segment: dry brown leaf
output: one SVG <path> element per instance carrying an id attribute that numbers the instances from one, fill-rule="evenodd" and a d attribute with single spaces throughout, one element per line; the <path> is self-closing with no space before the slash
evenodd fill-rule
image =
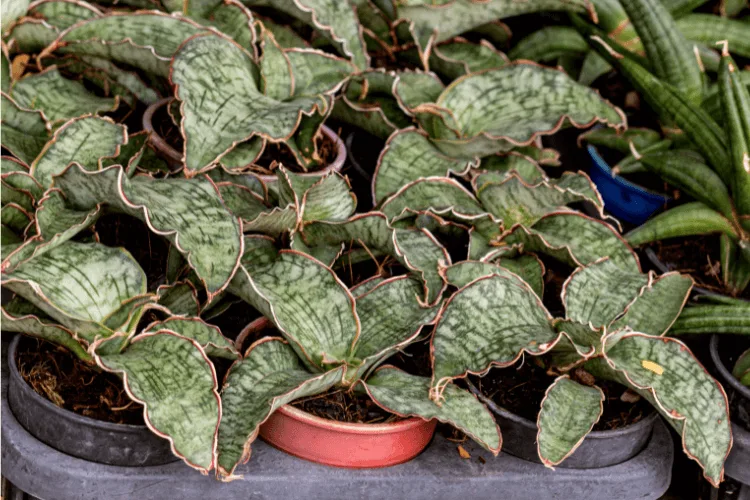
<path id="1" fill-rule="evenodd" d="M 464 459 L 470 459 L 471 457 L 471 455 L 467 452 L 463 446 L 459 445 L 457 447 L 460 457 Z"/>

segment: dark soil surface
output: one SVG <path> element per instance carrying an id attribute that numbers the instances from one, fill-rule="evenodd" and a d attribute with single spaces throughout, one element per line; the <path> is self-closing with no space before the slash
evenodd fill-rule
<path id="1" fill-rule="evenodd" d="M 164 283 L 169 242 L 163 238 L 152 233 L 145 223 L 131 216 L 120 214 L 106 214 L 97 221 L 95 228 L 101 243 L 112 247 L 123 247 L 131 254 L 146 273 L 148 282 L 148 290 L 153 291 L 160 285 Z"/>
<path id="2" fill-rule="evenodd" d="M 475 385 L 487 396 L 504 408 L 531 421 L 536 422 L 542 400 L 548 387 L 553 383 L 554 377 L 548 375 L 544 369 L 536 365 L 533 358 L 527 357 L 520 366 L 503 369 L 493 369 L 484 378 L 475 378 Z M 603 390 L 606 398 L 603 409 L 603 413 L 593 430 L 610 430 L 620 428 L 637 422 L 652 412 L 648 402 L 641 399 L 634 403 L 623 402 L 620 398 L 627 388 L 615 383 L 596 379 L 596 385 Z"/>
<path id="3" fill-rule="evenodd" d="M 340 388 L 334 388 L 324 393 L 292 402 L 293 406 L 316 416 L 330 420 L 351 423 L 366 423 L 370 424 L 381 423 L 389 423 L 403 419 L 380 408 L 366 395 L 356 394 Z"/>
<path id="4" fill-rule="evenodd" d="M 692 236 L 688 238 L 674 238 L 656 242 L 650 245 L 659 258 L 670 270 L 688 274 L 694 279 L 697 286 L 722 294 L 730 294 L 723 286 L 720 260 L 719 237 L 715 235 L 707 235 L 705 236 Z M 750 298 L 750 289 L 746 289 L 740 297 Z"/>
<path id="5" fill-rule="evenodd" d="M 114 374 L 103 372 L 82 362 L 63 348 L 42 340 L 27 338 L 20 341 L 17 358 L 18 368 L 25 381 L 40 395 L 60 407 L 84 416 L 108 422 L 122 424 L 144 425 L 143 414 L 143 407 L 129 398 L 124 390 L 122 380 Z"/>

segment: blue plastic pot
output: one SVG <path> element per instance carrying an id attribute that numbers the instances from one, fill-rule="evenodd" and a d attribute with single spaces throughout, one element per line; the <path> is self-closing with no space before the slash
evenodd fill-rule
<path id="1" fill-rule="evenodd" d="M 646 221 L 651 215 L 662 208 L 671 198 L 663 195 L 651 192 L 640 186 L 630 182 L 619 176 L 613 175 L 612 170 L 605 160 L 600 155 L 594 146 L 590 145 L 587 148 L 591 161 L 591 168 L 590 177 L 596 186 L 602 197 L 607 211 L 619 220 L 639 225 Z"/>

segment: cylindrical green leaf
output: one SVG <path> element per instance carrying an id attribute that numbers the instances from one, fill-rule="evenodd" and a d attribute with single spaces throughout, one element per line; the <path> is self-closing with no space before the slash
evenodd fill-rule
<path id="1" fill-rule="evenodd" d="M 657 216 L 625 235 L 628 242 L 634 246 L 669 238 L 718 233 L 724 233 L 736 239 L 738 235 L 733 224 L 718 212 L 700 202 L 692 202 L 671 209 Z"/>

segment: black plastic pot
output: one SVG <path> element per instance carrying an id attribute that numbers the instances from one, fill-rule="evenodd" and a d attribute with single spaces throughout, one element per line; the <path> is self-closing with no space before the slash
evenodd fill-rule
<path id="1" fill-rule="evenodd" d="M 19 344 L 23 339 L 23 335 L 16 335 L 8 348 L 8 401 L 13 414 L 20 424 L 35 437 L 44 443 L 68 455 L 103 464 L 129 466 L 161 465 L 178 460 L 171 451 L 168 441 L 156 436 L 144 425 L 128 425 L 105 422 L 82 416 L 59 407 L 38 394 L 28 385 L 19 372 L 16 360 L 16 354 Z"/>
<path id="2" fill-rule="evenodd" d="M 638 422 L 619 429 L 604 431 L 591 431 L 576 451 L 557 466 L 561 468 L 580 469 L 593 469 L 613 466 L 627 461 L 641 452 L 650 439 L 658 414 L 654 412 Z M 492 410 L 503 433 L 503 451 L 528 461 L 540 463 L 537 450 L 537 428 L 536 423 L 512 413 L 497 405 L 492 405 Z"/>
<path id="3" fill-rule="evenodd" d="M 750 414 L 738 415 L 740 411 L 748 412 L 750 408 L 750 389 L 742 385 L 731 373 L 725 363 L 720 344 L 722 337 L 718 335 L 713 335 L 710 342 L 710 354 L 714 367 L 723 381 L 730 403 L 730 407 L 733 412 L 732 419 L 733 445 L 730 454 L 725 463 L 726 474 L 739 482 L 744 483 L 739 498 L 750 498 L 750 431 L 735 422 L 739 419 L 750 423 Z"/>

